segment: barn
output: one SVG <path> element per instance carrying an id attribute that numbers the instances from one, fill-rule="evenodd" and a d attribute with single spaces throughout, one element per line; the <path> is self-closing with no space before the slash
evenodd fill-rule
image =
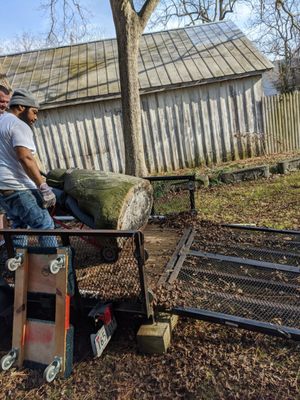
<path id="1" fill-rule="evenodd" d="M 264 143 L 262 116 L 262 74 L 274 67 L 232 22 L 225 21 L 197 26 L 144 34 L 141 39 L 139 65 L 139 77 L 142 113 L 142 127 L 146 162 L 149 172 L 155 173 L 202 165 L 208 165 L 262 154 Z M 37 96 L 41 106 L 39 120 L 34 129 L 38 153 L 45 163 L 46 169 L 75 167 L 120 172 L 124 172 L 124 145 L 122 126 L 117 46 L 116 39 L 107 39 L 92 42 L 0 56 L 0 65 L 13 88 L 23 87 L 29 89 Z"/>

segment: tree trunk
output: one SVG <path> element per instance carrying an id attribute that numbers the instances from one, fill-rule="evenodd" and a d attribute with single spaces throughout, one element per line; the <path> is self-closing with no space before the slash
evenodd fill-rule
<path id="1" fill-rule="evenodd" d="M 47 176 L 47 182 L 50 186 L 62 189 L 68 195 L 65 203 L 73 212 L 77 218 L 81 212 L 86 213 L 88 218 L 82 221 L 92 228 L 103 229 L 134 230 L 138 230 L 146 224 L 150 214 L 152 206 L 152 188 L 149 181 L 139 178 L 122 174 L 92 170 L 76 169 L 68 171 L 61 169 L 56 169 L 49 172 Z M 79 207 L 79 211 L 75 212 Z M 71 196 L 72 199 L 67 198 Z"/>
<path id="2" fill-rule="evenodd" d="M 125 171 L 127 175 L 143 176 L 147 176 L 147 170 L 145 162 L 144 147 L 143 142 L 141 120 L 141 112 L 139 91 L 138 62 L 140 38 L 148 19 L 159 0 L 147 0 L 139 13 L 135 12 L 132 0 L 110 0 L 113 14 L 117 37 L 118 46 L 120 78 L 122 99 L 123 126 L 125 149 Z"/>

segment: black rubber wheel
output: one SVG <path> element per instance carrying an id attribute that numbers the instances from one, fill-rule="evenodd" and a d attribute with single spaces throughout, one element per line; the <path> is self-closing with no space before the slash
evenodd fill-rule
<path id="1" fill-rule="evenodd" d="M 53 382 L 57 375 L 59 371 L 57 369 L 55 365 L 51 364 L 45 369 L 43 376 L 47 383 L 49 383 Z"/>
<path id="2" fill-rule="evenodd" d="M 1 368 L 4 372 L 5 371 L 9 370 L 14 363 L 16 359 L 10 354 L 8 354 L 2 357 L 0 362 Z"/>

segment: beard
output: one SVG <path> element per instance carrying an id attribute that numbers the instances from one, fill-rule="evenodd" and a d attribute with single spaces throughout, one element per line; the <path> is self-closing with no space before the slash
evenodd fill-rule
<path id="1" fill-rule="evenodd" d="M 31 122 L 28 115 L 28 110 L 26 107 L 24 111 L 23 111 L 19 114 L 19 118 L 24 122 L 30 127 L 32 126 Z"/>

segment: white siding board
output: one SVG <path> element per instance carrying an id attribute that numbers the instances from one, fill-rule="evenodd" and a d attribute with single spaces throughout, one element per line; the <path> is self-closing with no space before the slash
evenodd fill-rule
<path id="1" fill-rule="evenodd" d="M 228 116 L 229 109 L 228 111 L 226 100 L 227 96 L 226 86 L 224 85 L 220 87 L 219 100 L 219 118 L 221 127 L 220 128 L 220 135 L 221 141 L 223 145 L 222 152 L 222 159 L 225 160 L 231 159 L 231 155 L 230 132 L 227 115 Z"/>
<path id="2" fill-rule="evenodd" d="M 195 147 L 194 152 L 194 157 L 195 165 L 200 165 L 205 164 L 205 154 L 202 143 L 203 141 L 203 127 L 201 122 L 199 106 L 199 97 L 197 92 L 193 91 L 191 94 L 191 104 L 190 102 L 191 107 L 192 129 L 192 134 L 194 138 Z"/>
<path id="3" fill-rule="evenodd" d="M 160 169 L 163 171 L 169 170 L 168 169 L 171 164 L 170 154 L 169 147 L 169 143 L 168 136 L 169 138 L 169 133 L 167 129 L 164 109 L 165 111 L 165 97 L 161 96 L 155 96 L 155 98 L 157 106 L 157 116 L 158 132 L 160 135 L 160 140 L 162 144 L 161 148 L 161 152 L 162 158 Z"/>
<path id="4" fill-rule="evenodd" d="M 154 139 L 152 133 L 152 128 L 150 124 L 149 117 L 149 100 L 151 96 L 150 94 L 147 98 L 147 102 L 143 97 L 141 100 L 141 109 L 143 110 L 141 114 L 142 128 L 145 156 L 145 162 L 149 172 L 151 169 L 157 171 L 157 163 L 155 157 L 155 152 L 152 150 L 155 148 Z"/>

